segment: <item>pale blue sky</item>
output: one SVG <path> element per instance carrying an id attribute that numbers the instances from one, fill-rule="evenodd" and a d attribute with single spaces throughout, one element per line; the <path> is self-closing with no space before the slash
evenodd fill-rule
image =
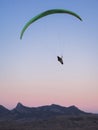
<path id="1" fill-rule="evenodd" d="M 72 105 L 76 105 L 82 109 L 89 111 L 98 112 L 98 104 L 96 104 L 98 97 L 98 34 L 98 0 L 50 0 L 41 0 L 43 1 L 37 0 L 0 0 L 0 14 L 1 18 L 0 23 L 0 91 L 0 104 L 4 105 L 7 107 L 12 108 L 18 101 L 23 102 L 23 104 L 32 106 L 48 104 L 55 103 L 67 106 Z M 22 40 L 20 40 L 20 33 L 22 29 L 26 22 L 39 13 L 46 10 L 54 8 L 60 8 L 67 9 L 73 11 L 81 16 L 84 22 L 82 22 L 75 18 L 69 15 L 64 15 L 58 14 L 49 16 L 39 20 L 30 26 L 25 32 Z M 63 55 L 64 60 L 64 64 L 63 66 L 59 64 L 56 58 L 57 55 Z"/>

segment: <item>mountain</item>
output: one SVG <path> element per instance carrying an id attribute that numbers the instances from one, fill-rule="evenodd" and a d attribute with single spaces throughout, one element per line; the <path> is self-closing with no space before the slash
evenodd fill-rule
<path id="1" fill-rule="evenodd" d="M 2 106 L 0 106 L 0 115 L 3 115 L 1 116 L 0 117 L 1 119 L 3 116 L 3 120 L 5 116 L 6 119 L 16 119 L 14 120 L 18 119 L 16 120 L 21 119 L 45 119 L 58 116 L 75 116 L 86 115 L 90 113 L 87 113 L 79 109 L 75 106 L 66 107 L 55 104 L 43 106 L 37 107 L 29 107 L 25 106 L 20 103 L 19 102 L 13 110 L 9 110 Z"/>
<path id="2" fill-rule="evenodd" d="M 10 113 L 10 111 L 6 108 L 4 106 L 0 105 L 0 117 L 4 116 Z"/>

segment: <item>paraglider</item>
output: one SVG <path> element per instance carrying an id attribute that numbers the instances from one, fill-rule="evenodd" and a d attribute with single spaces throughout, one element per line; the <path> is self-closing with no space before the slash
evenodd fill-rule
<path id="1" fill-rule="evenodd" d="M 60 13 L 63 14 L 67 14 L 71 15 L 75 17 L 81 21 L 82 21 L 81 17 L 77 14 L 71 11 L 63 9 L 50 9 L 52 10 L 47 10 L 37 15 L 28 21 L 23 28 L 20 35 L 20 39 L 22 39 L 24 33 L 27 28 L 33 23 L 41 18 L 42 18 L 49 15 L 54 14 Z M 62 57 L 58 56 L 57 57 L 58 61 L 62 64 L 63 64 L 63 60 Z"/>

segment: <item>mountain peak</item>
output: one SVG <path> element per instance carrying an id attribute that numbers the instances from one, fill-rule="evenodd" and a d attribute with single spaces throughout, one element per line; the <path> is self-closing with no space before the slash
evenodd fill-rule
<path id="1" fill-rule="evenodd" d="M 16 109 L 23 107 L 25 107 L 21 104 L 23 103 L 18 102 L 20 103 L 17 103 Z"/>
<path id="2" fill-rule="evenodd" d="M 60 105 L 54 104 L 49 105 L 52 107 L 62 107 Z"/>
<path id="3" fill-rule="evenodd" d="M 32 109 L 32 108 L 25 106 L 21 103 L 20 102 L 18 103 L 17 104 L 16 108 L 14 108 L 14 111 L 16 111 L 22 114 L 26 114 L 31 113 Z"/>
<path id="4" fill-rule="evenodd" d="M 18 103 L 17 104 L 17 105 L 14 109 L 19 112 L 23 111 L 25 108 L 24 104 L 23 106 L 20 102 Z"/>
<path id="5" fill-rule="evenodd" d="M 73 109 L 77 109 L 79 108 L 74 105 L 67 107 Z"/>

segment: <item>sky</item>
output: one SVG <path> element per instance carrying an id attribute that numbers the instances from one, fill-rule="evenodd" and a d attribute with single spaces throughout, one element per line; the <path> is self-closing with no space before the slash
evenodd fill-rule
<path id="1" fill-rule="evenodd" d="M 13 109 L 16 105 L 20 101 L 24 106 L 35 107 L 44 105 L 57 104 L 68 107 L 69 106 L 74 105 L 84 111 L 98 113 L 98 49 L 98 0 L 40 0 L 0 0 L 0 104 L 4 106 L 9 109 Z M 59 8 L 70 10 L 78 14 L 83 20 L 82 22 L 76 18 L 70 15 L 66 14 L 56 14 L 45 17 L 37 21 L 28 27 L 23 36 L 22 40 L 20 40 L 20 34 L 23 27 L 31 18 L 45 10 Z M 64 64 L 65 65 L 61 65 L 57 60 L 58 55 L 63 56 Z"/>

